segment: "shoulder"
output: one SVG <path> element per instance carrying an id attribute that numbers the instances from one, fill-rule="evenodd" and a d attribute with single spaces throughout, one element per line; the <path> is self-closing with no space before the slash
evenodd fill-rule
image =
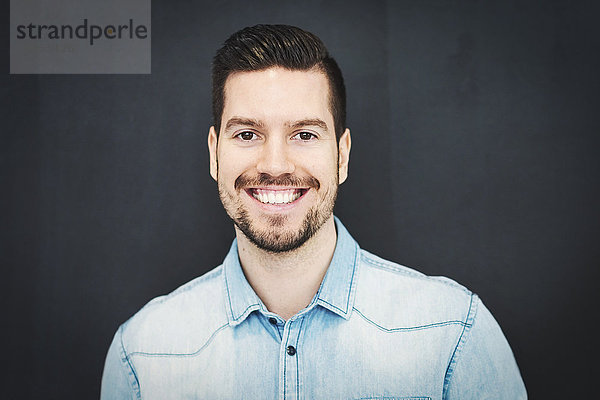
<path id="1" fill-rule="evenodd" d="M 227 325 L 223 293 L 223 267 L 219 266 L 204 275 L 193 280 L 183 285 L 169 294 L 155 298 L 148 303 L 138 312 L 122 325 L 122 337 L 123 345 L 127 353 L 170 354 L 184 354 L 193 352 L 207 342 L 214 333 Z"/>
<path id="2" fill-rule="evenodd" d="M 466 325 L 472 321 L 478 302 L 477 296 L 463 286 L 448 278 L 428 276 L 415 270 L 381 258 L 362 249 L 360 249 L 360 276 L 356 291 L 355 309 L 364 317 L 374 322 L 390 329 L 398 328 L 415 329 L 451 324 Z"/>

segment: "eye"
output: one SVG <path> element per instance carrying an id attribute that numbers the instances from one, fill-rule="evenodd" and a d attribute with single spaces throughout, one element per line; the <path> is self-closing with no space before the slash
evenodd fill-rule
<path id="1" fill-rule="evenodd" d="M 235 136 L 243 141 L 251 141 L 256 139 L 258 137 L 257 136 L 254 132 L 248 131 L 242 131 Z"/>
<path id="2" fill-rule="evenodd" d="M 302 141 L 309 141 L 315 139 L 316 139 L 316 135 L 313 134 L 309 132 L 304 131 L 296 134 L 294 137 Z"/>

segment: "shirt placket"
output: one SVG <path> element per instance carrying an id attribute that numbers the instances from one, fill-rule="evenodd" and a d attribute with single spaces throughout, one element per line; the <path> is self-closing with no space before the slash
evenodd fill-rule
<path id="1" fill-rule="evenodd" d="M 304 316 L 300 316 L 296 319 L 290 319 L 285 323 L 280 348 L 279 388 L 279 400 L 288 400 L 301 398 L 300 392 L 299 359 L 299 354 L 302 350 L 299 340 L 304 320 Z"/>

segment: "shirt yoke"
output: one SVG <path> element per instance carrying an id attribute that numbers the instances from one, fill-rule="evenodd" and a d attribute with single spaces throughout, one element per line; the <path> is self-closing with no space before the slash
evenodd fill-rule
<path id="1" fill-rule="evenodd" d="M 215 335 L 229 325 L 224 311 L 223 286 L 223 266 L 221 265 L 201 276 L 183 285 L 169 294 L 155 298 L 148 303 L 122 326 L 122 343 L 127 354 L 131 356 L 189 355 L 193 355 L 199 352 L 208 345 Z"/>
<path id="2" fill-rule="evenodd" d="M 360 254 L 360 276 L 356 292 L 354 311 L 368 322 L 387 332 L 397 332 L 437 328 L 450 325 L 469 326 L 475 310 L 473 306 L 478 297 L 461 285 L 450 279 L 443 277 L 431 277 L 412 269 L 381 258 L 361 249 Z"/>

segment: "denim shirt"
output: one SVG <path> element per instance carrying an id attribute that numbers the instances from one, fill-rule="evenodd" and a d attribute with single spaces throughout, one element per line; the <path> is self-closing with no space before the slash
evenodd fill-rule
<path id="1" fill-rule="evenodd" d="M 309 305 L 287 321 L 267 310 L 247 281 L 240 265 L 235 239 L 222 265 L 165 296 L 154 299 L 118 329 L 107 355 L 102 382 L 101 399 L 440 399 L 526 399 L 526 391 L 511 350 L 499 326 L 477 296 L 455 282 L 443 277 L 429 277 L 409 268 L 382 259 L 361 249 L 336 217 L 337 241 L 332 261 L 318 291 Z"/>

